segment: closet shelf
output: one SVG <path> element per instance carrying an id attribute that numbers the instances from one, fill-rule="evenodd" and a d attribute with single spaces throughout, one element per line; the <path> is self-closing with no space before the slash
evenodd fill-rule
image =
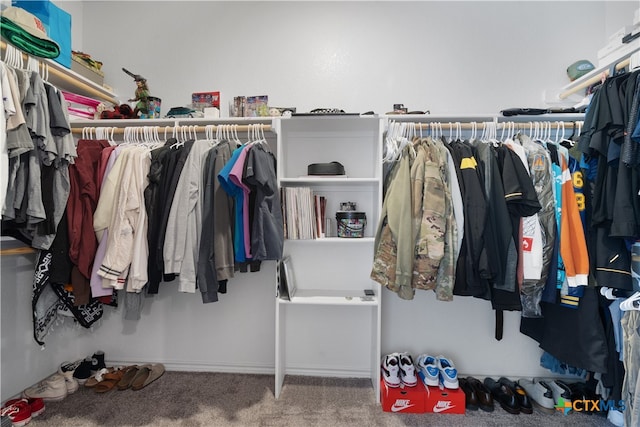
<path id="1" fill-rule="evenodd" d="M 357 306 L 377 306 L 379 303 L 378 296 L 373 296 L 372 300 L 368 301 L 361 300 L 362 292 L 354 290 L 325 290 L 297 289 L 294 297 L 290 301 L 278 299 L 279 304 L 306 305 Z"/>
<path id="2" fill-rule="evenodd" d="M 60 89 L 104 101 L 117 106 L 119 102 L 114 93 L 102 86 L 97 84 L 76 72 L 61 65 L 51 59 L 47 59 L 34 57 L 36 59 L 48 69 L 49 78 L 46 80 L 50 83 Z M 5 39 L 0 42 L 2 51 L 6 52 L 7 45 Z M 23 57 L 25 64 L 29 57 L 26 53 L 22 52 Z"/>
<path id="3" fill-rule="evenodd" d="M 618 71 L 629 66 L 631 62 L 631 56 L 640 50 L 640 42 L 635 41 L 635 46 L 624 51 L 622 55 L 614 60 L 599 66 L 583 76 L 564 86 L 558 91 L 544 94 L 546 103 L 549 104 L 560 104 L 558 103 L 573 104 L 576 102 L 569 101 L 569 97 L 577 92 L 590 86 L 601 80 L 603 74 L 608 77 L 612 68 Z"/>
<path id="4" fill-rule="evenodd" d="M 300 185 L 305 184 L 309 185 L 318 184 L 334 184 L 359 185 L 365 185 L 378 183 L 380 179 L 374 178 L 364 178 L 332 177 L 322 177 L 302 176 L 304 177 L 292 178 L 282 178 L 280 181 L 281 185 Z"/>
<path id="5" fill-rule="evenodd" d="M 330 237 L 311 239 L 286 239 L 288 245 L 293 244 L 331 244 L 335 243 L 346 244 L 370 244 L 374 242 L 374 237 L 351 238 Z"/>

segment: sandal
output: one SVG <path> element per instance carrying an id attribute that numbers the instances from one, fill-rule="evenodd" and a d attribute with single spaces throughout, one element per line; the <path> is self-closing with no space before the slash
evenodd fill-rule
<path id="1" fill-rule="evenodd" d="M 105 374 L 104 373 L 103 380 L 96 385 L 93 389 L 98 393 L 104 393 L 113 389 L 119 382 L 122 378 L 124 374 L 124 369 L 117 369 L 113 371 Z"/>
<path id="2" fill-rule="evenodd" d="M 164 374 L 165 370 L 164 364 L 159 363 L 154 364 L 150 364 L 142 365 L 139 370 L 132 382 L 131 388 L 136 391 L 141 389 L 145 387 L 157 379 Z"/>
<path id="3" fill-rule="evenodd" d="M 133 381 L 135 377 L 139 370 L 139 365 L 133 365 L 124 369 L 124 373 L 117 385 L 118 390 L 125 390 L 131 387 Z"/>
<path id="4" fill-rule="evenodd" d="M 94 375 L 87 379 L 85 383 L 85 387 L 93 388 L 94 387 L 104 379 L 103 376 L 108 373 L 114 370 L 112 369 L 114 368 L 102 368 Z"/>

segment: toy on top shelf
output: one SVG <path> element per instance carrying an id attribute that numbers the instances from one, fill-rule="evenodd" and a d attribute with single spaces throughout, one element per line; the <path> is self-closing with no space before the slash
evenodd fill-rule
<path id="1" fill-rule="evenodd" d="M 137 87 L 135 91 L 135 97 L 128 100 L 130 102 L 136 102 L 134 110 L 134 117 L 147 118 L 158 118 L 160 114 L 160 99 L 150 95 L 150 91 L 148 87 L 146 78 L 142 77 L 141 75 L 132 73 L 123 67 L 122 70 L 127 74 L 134 78 Z"/>

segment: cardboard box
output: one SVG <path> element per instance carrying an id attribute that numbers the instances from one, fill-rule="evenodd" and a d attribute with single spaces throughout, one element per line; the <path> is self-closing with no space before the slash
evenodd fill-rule
<path id="1" fill-rule="evenodd" d="M 79 74 L 93 82 L 101 86 L 103 85 L 104 81 L 104 73 L 101 71 L 93 69 L 86 65 L 82 59 L 74 57 L 72 57 L 71 70 Z"/>
<path id="2" fill-rule="evenodd" d="M 427 413 L 460 414 L 464 414 L 466 402 L 464 392 L 461 388 L 455 389 L 441 389 L 438 387 L 426 386 L 424 408 Z"/>
<path id="3" fill-rule="evenodd" d="M 381 402 L 382 410 L 386 412 L 403 413 L 425 413 L 424 403 L 425 404 L 426 389 L 422 382 L 418 381 L 418 384 L 414 387 L 399 387 L 395 388 L 387 386 L 383 379 L 380 384 Z"/>

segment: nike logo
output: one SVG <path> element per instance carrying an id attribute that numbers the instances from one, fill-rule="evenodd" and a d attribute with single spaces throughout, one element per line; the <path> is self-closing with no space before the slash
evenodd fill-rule
<path id="1" fill-rule="evenodd" d="M 451 401 L 438 401 L 436 405 L 434 405 L 433 410 L 434 413 L 438 413 L 455 408 L 455 404 L 453 406 Z"/>
<path id="2" fill-rule="evenodd" d="M 398 412 L 409 408 L 416 405 L 410 403 L 410 400 L 406 399 L 397 399 L 392 406 L 391 409 L 392 412 Z"/>

